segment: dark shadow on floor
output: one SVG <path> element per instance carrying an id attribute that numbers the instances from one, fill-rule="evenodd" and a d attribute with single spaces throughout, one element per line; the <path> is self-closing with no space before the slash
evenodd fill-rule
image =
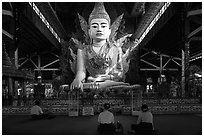
<path id="1" fill-rule="evenodd" d="M 30 116 L 24 116 L 20 115 L 16 116 L 12 115 L 10 116 L 4 116 L 2 119 L 2 134 L 5 135 L 97 135 L 97 124 L 98 126 L 97 119 L 98 115 L 93 116 L 89 116 L 71 117 L 65 115 L 61 116 L 57 116 L 56 118 L 50 120 L 46 119 L 34 121 L 30 120 Z M 159 132 L 156 134 L 163 135 L 202 135 L 202 115 L 188 114 L 186 115 L 182 114 L 176 114 L 174 115 L 154 115 L 154 121 L 155 129 Z M 124 128 L 124 134 L 128 136 L 128 130 L 130 130 L 130 125 L 137 122 L 137 117 L 128 115 L 115 115 L 115 121 L 120 121 Z"/>

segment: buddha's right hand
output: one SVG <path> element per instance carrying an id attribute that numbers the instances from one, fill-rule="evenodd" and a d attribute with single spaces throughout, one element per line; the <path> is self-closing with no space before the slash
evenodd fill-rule
<path id="1" fill-rule="evenodd" d="M 75 80 L 71 83 L 70 88 L 71 91 L 76 90 L 84 91 L 83 90 L 83 84 L 80 80 L 76 79 L 73 79 Z"/>

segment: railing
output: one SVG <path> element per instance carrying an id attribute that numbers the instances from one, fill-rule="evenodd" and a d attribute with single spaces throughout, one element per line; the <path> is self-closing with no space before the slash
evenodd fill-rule
<path id="1" fill-rule="evenodd" d="M 153 114 L 165 114 L 186 113 L 201 113 L 202 111 L 202 99 L 200 98 L 165 98 L 157 99 L 147 98 L 143 98 L 141 103 L 147 103 L 149 107 Z M 132 108 L 131 104 L 132 102 L 132 98 L 130 97 L 125 97 L 127 98 L 121 97 L 113 97 L 109 98 L 92 98 L 94 99 L 81 98 L 79 101 L 79 114 L 83 113 L 82 112 L 83 107 L 93 107 L 95 113 L 99 113 L 103 107 L 104 102 L 109 102 L 111 105 L 111 111 L 115 113 L 130 114 L 132 113 Z M 49 110 L 56 114 L 63 114 L 68 115 L 69 105 L 71 103 L 70 100 L 66 99 L 42 99 L 41 101 L 41 105 L 44 111 L 45 110 Z M 23 100 L 21 99 L 19 100 L 13 100 L 12 105 L 8 106 L 3 106 L 2 111 L 3 114 L 29 114 L 30 110 L 30 107 L 34 104 L 34 100 L 32 99 L 27 99 Z"/>

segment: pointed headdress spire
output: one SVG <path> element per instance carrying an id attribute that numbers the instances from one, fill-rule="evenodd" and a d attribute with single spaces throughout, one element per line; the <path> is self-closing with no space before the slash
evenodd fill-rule
<path id="1" fill-rule="evenodd" d="M 89 25 L 92 19 L 101 18 L 108 20 L 109 24 L 111 23 L 110 20 L 110 18 L 108 14 L 105 9 L 103 2 L 96 2 L 93 10 L 89 17 L 89 21 L 88 19 L 89 23 Z"/>

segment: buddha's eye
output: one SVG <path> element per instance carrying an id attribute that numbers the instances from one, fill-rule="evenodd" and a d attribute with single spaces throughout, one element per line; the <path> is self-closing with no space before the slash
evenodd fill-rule
<path id="1" fill-rule="evenodd" d="M 97 28 L 97 26 L 95 25 L 93 25 L 92 28 Z"/>
<path id="2" fill-rule="evenodd" d="M 106 28 L 108 26 L 101 26 L 102 28 Z"/>

